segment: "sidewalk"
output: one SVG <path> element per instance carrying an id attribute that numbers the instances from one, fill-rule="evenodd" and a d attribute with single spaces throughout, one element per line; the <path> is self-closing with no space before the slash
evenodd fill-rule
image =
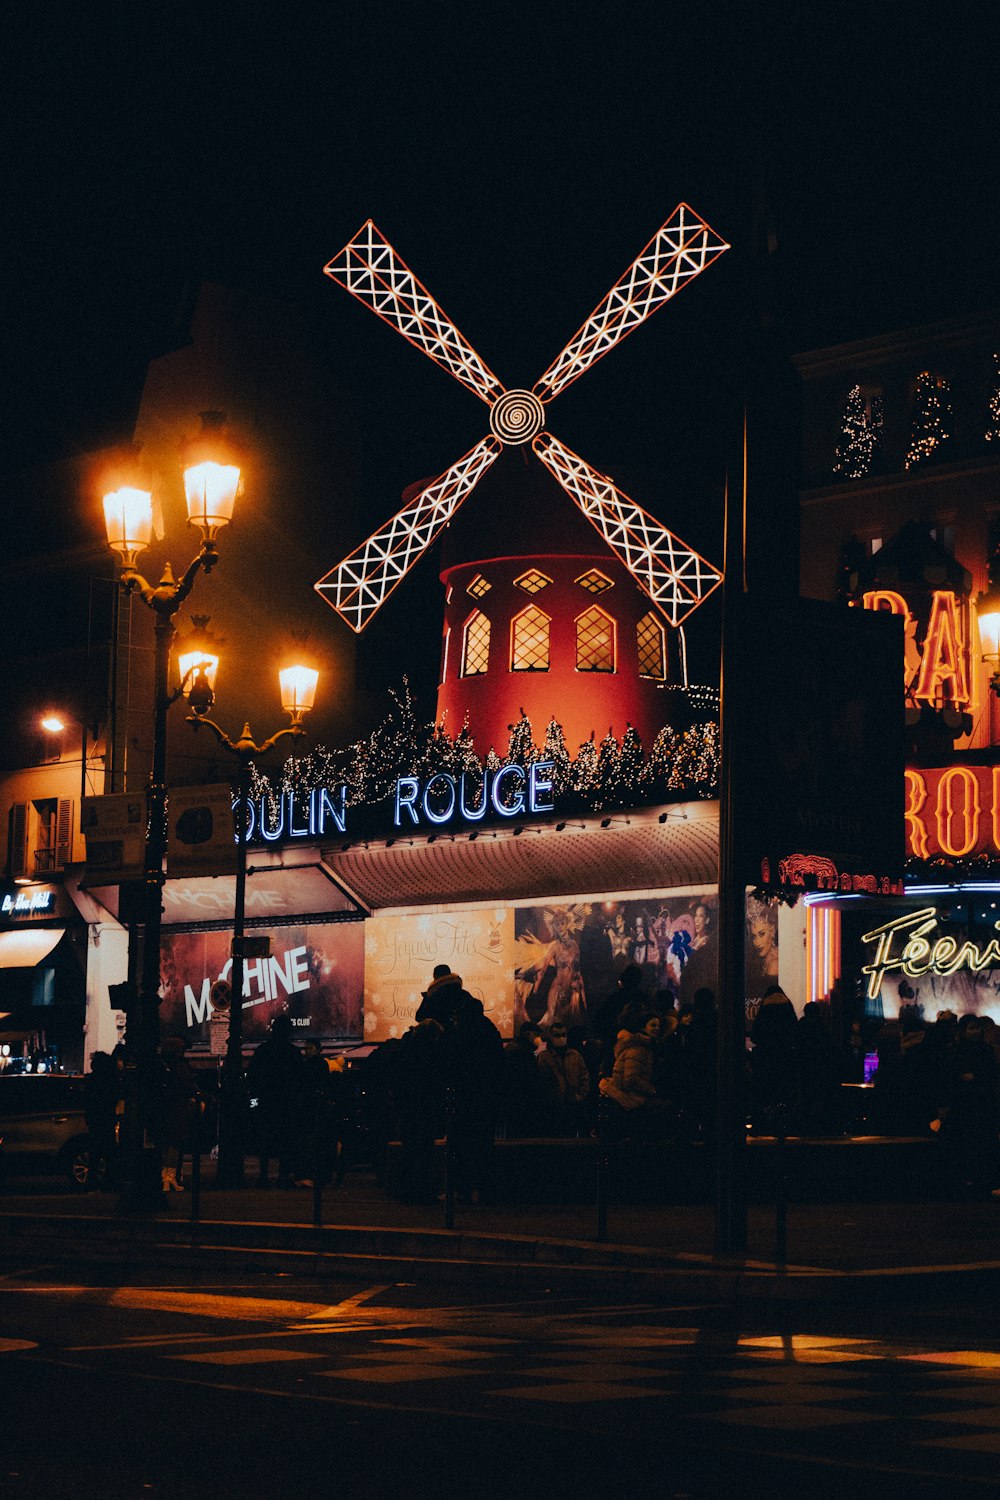
<path id="1" fill-rule="evenodd" d="M 134 1265 L 248 1265 L 307 1275 L 371 1277 L 374 1281 L 495 1282 L 524 1289 L 598 1290 L 617 1295 L 694 1295 L 723 1300 L 837 1297 L 847 1293 L 885 1298 L 919 1289 L 934 1293 L 1000 1287 L 1000 1200 L 802 1203 L 788 1206 L 787 1264 L 775 1265 L 775 1212 L 758 1204 L 750 1208 L 746 1262 L 718 1261 L 712 1256 L 713 1212 L 707 1204 L 608 1206 L 608 1240 L 598 1244 L 593 1205 L 456 1206 L 454 1230 L 444 1230 L 444 1207 L 412 1207 L 389 1200 L 367 1172 L 351 1172 L 341 1188 L 328 1188 L 322 1195 L 323 1228 L 314 1229 L 312 1190 L 215 1190 L 207 1163 L 197 1224 L 192 1223 L 190 1193 L 171 1195 L 149 1216 L 122 1217 L 114 1194 L 74 1195 L 40 1180 L 0 1195 L 0 1255 L 71 1265 L 82 1258 Z"/>

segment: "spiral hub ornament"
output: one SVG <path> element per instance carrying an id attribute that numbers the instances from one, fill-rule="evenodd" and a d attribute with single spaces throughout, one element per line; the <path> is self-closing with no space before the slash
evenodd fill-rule
<path id="1" fill-rule="evenodd" d="M 544 427 L 545 414 L 543 404 L 533 392 L 525 390 L 510 390 L 501 395 L 492 407 L 490 414 L 490 426 L 493 434 L 506 445 L 520 445 L 533 439 Z"/>

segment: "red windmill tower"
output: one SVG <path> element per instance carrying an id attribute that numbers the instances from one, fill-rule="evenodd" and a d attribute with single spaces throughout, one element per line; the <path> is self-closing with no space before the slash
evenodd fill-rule
<path id="1" fill-rule="evenodd" d="M 359 633 L 506 448 L 529 444 L 545 469 L 506 465 L 486 482 L 501 489 L 496 509 L 530 516 L 522 547 L 492 546 L 478 527 L 475 545 L 443 568 L 447 602 L 438 707 L 455 731 L 467 716 L 478 750 L 505 749 L 508 725 L 522 706 L 537 724 L 559 717 L 570 745 L 611 725 L 619 736 L 631 721 L 648 747 L 663 718 L 657 690 L 669 677 L 664 622 L 678 627 L 722 581 L 718 571 L 546 429 L 546 405 L 730 247 L 691 208 L 681 203 L 531 389 L 506 389 L 369 220 L 324 270 L 488 405 L 490 433 L 435 480 L 407 493 L 404 508 L 315 584 L 317 591 Z M 549 476 L 569 495 L 589 528 L 562 514 Z"/>

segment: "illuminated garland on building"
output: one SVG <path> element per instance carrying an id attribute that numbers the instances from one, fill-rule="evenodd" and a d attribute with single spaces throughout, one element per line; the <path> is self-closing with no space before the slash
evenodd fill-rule
<path id="1" fill-rule="evenodd" d="M 375 809 L 390 804 L 399 777 L 426 779 L 442 772 L 457 779 L 464 773 L 471 789 L 486 771 L 493 775 L 505 765 L 529 766 L 540 760 L 553 763 L 552 785 L 560 810 L 596 811 L 688 797 L 709 797 L 717 795 L 719 768 L 719 734 L 717 722 L 698 722 L 681 731 L 668 726 L 659 733 L 647 758 L 637 731 L 629 725 L 620 745 L 610 728 L 598 747 L 592 735 L 571 758 L 561 724 L 553 717 L 546 728 L 542 749 L 535 741 L 532 723 L 524 712 L 511 728 L 505 755 L 492 748 L 481 762 L 467 724 L 453 737 L 442 723 L 421 723 L 406 679 L 400 691 L 391 693 L 392 705 L 384 721 L 367 737 L 335 752 L 319 745 L 307 755 L 289 758 L 280 776 L 271 780 L 254 765 L 251 769 L 251 798 L 266 799 L 275 822 L 281 797 L 290 795 L 305 807 L 314 787 L 345 785 L 347 807 Z"/>
<path id="2" fill-rule="evenodd" d="M 837 447 L 833 474 L 848 479 L 859 479 L 870 473 L 881 442 L 884 417 L 883 404 L 880 397 L 873 397 L 866 401 L 859 384 L 855 384 L 848 395 L 841 426 L 841 440 Z"/>
<path id="3" fill-rule="evenodd" d="M 925 370 L 918 375 L 915 396 L 910 440 L 905 462 L 907 470 L 937 455 L 941 446 L 953 436 L 953 416 L 948 381 Z"/>
<path id="4" fill-rule="evenodd" d="M 986 430 L 984 435 L 987 442 L 1000 442 L 1000 353 L 995 353 L 993 357 L 994 363 L 994 379 L 992 391 L 989 400 Z"/>

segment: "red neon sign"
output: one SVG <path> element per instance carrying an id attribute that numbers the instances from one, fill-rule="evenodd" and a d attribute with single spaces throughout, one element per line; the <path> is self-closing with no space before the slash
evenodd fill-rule
<path id="1" fill-rule="evenodd" d="M 863 594 L 862 605 L 871 610 L 881 609 L 905 618 L 905 655 L 904 678 L 908 697 L 935 707 L 967 710 L 971 705 L 971 683 L 970 656 L 971 622 L 969 601 L 958 597 L 950 590 L 933 591 L 927 626 L 922 639 L 918 639 L 919 623 L 902 594 L 891 590 L 874 590 Z"/>
<path id="2" fill-rule="evenodd" d="M 1000 855 L 1000 766 L 988 767 L 953 765 L 946 768 L 919 770 L 910 768 L 905 771 L 906 789 L 905 817 L 907 853 L 923 860 L 941 855 L 958 859 L 985 853 Z"/>

